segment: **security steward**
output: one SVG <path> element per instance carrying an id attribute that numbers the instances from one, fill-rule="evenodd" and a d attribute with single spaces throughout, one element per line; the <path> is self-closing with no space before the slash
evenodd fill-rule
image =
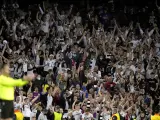
<path id="1" fill-rule="evenodd" d="M 14 108 L 13 104 L 14 98 L 14 87 L 20 87 L 25 85 L 28 84 L 28 81 L 34 80 L 35 76 L 34 74 L 28 74 L 28 75 L 23 77 L 23 79 L 14 79 L 10 77 L 10 68 L 9 63 L 0 63 L 0 99 L 1 115 L 1 120 L 12 120 L 12 119 L 14 115 Z"/>
<path id="2" fill-rule="evenodd" d="M 151 115 L 151 120 L 160 120 L 160 111 L 159 106 L 157 106 L 154 111 L 154 115 Z"/>
<path id="3" fill-rule="evenodd" d="M 113 114 L 110 120 L 124 120 L 124 119 L 117 111 L 117 109 L 114 109 L 113 112 Z"/>
<path id="4" fill-rule="evenodd" d="M 20 106 L 16 108 L 15 108 L 14 112 L 15 118 L 15 120 L 23 120 L 24 118 L 23 114 L 22 114 Z"/>

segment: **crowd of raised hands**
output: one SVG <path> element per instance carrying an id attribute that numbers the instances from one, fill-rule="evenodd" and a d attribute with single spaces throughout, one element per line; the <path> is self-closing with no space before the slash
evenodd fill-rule
<path id="1" fill-rule="evenodd" d="M 75 6 L 71 5 L 69 9 L 63 9 L 64 5 L 52 4 L 44 2 L 25 12 L 19 8 L 18 4 L 16 4 L 12 13 L 6 12 L 4 8 L 1 9 L 0 30 L 0 62 L 10 62 L 11 68 L 11 76 L 15 78 L 19 78 L 28 73 L 33 73 L 37 75 L 36 79 L 26 86 L 22 88 L 15 88 L 16 97 L 15 104 L 15 109 L 20 109 L 26 119 L 29 118 L 41 120 L 52 120 L 53 115 L 57 113 L 62 113 L 63 119 L 88 120 L 96 119 L 109 120 L 113 114 L 118 113 L 126 120 L 149 120 L 150 116 L 154 113 L 154 109 L 159 105 L 160 97 L 160 82 L 159 78 L 160 60 L 160 46 L 158 22 L 159 9 L 156 11 L 152 11 L 150 17 L 143 22 L 145 23 L 139 23 L 131 20 L 128 26 L 121 26 L 116 16 L 117 13 L 111 13 L 102 6 L 96 6 L 86 10 L 81 10 Z M 122 13 L 127 16 L 131 16 L 134 14 L 129 14 L 125 12 Z M 59 6 L 61 6 L 61 12 L 59 12 Z"/>

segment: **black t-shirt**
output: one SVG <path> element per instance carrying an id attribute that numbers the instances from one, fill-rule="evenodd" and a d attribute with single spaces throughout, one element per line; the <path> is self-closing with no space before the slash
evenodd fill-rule
<path id="1" fill-rule="evenodd" d="M 143 79 L 141 79 L 139 83 L 139 87 L 140 89 L 144 89 L 145 87 L 145 80 Z"/>
<path id="2" fill-rule="evenodd" d="M 149 87 L 149 88 L 153 88 L 156 89 L 156 84 L 158 83 L 157 79 L 147 79 L 147 80 Z"/>
<path id="3" fill-rule="evenodd" d="M 61 68 L 65 67 L 66 63 L 65 60 L 60 60 L 60 61 L 56 62 L 56 67 L 59 67 L 60 66 L 60 62 L 62 61 L 61 67 L 63 67 Z"/>
<path id="4" fill-rule="evenodd" d="M 40 100 L 43 105 L 46 106 L 47 106 L 47 97 L 48 93 L 44 93 L 46 94 L 41 94 L 40 96 Z"/>
<path id="5" fill-rule="evenodd" d="M 105 58 L 105 57 L 104 55 L 102 59 L 100 59 L 100 56 L 98 56 L 96 64 L 97 64 L 100 69 L 105 69 L 109 62 L 109 60 Z"/>
<path id="6" fill-rule="evenodd" d="M 40 88 L 41 88 L 41 87 L 44 82 L 44 80 L 43 79 L 37 80 L 37 78 L 34 82 L 33 80 L 33 88 L 37 87 Z"/>

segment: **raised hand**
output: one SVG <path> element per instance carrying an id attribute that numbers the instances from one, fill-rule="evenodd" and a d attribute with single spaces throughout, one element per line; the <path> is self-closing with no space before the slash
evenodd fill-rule
<path id="1" fill-rule="evenodd" d="M 73 5 L 71 5 L 70 8 L 73 8 Z"/>
<path id="2" fill-rule="evenodd" d="M 30 81 L 32 81 L 34 78 L 35 80 L 35 74 L 34 74 L 30 73 L 32 74 L 28 74 L 22 78 L 25 80 Z"/>

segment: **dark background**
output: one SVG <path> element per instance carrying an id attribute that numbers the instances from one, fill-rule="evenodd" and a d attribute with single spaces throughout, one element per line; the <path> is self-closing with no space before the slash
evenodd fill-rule
<path id="1" fill-rule="evenodd" d="M 137 6 L 142 7 L 146 6 L 146 5 L 150 7 L 154 7 L 155 0 L 115 0 L 113 1 L 117 4 L 115 5 L 121 5 L 121 6 L 125 5 L 130 6 Z M 57 3 L 65 4 L 68 5 L 66 4 L 82 5 L 86 3 L 87 1 L 91 4 L 95 5 L 105 3 L 106 3 L 110 0 L 47 0 L 54 3 L 58 2 Z M 44 0 L 0 0 L 0 4 L 2 5 L 5 1 L 7 4 L 11 2 L 17 1 L 22 8 L 23 8 L 29 5 L 34 4 L 38 4 L 42 2 Z M 160 3 L 160 1 L 158 0 L 157 1 Z"/>

